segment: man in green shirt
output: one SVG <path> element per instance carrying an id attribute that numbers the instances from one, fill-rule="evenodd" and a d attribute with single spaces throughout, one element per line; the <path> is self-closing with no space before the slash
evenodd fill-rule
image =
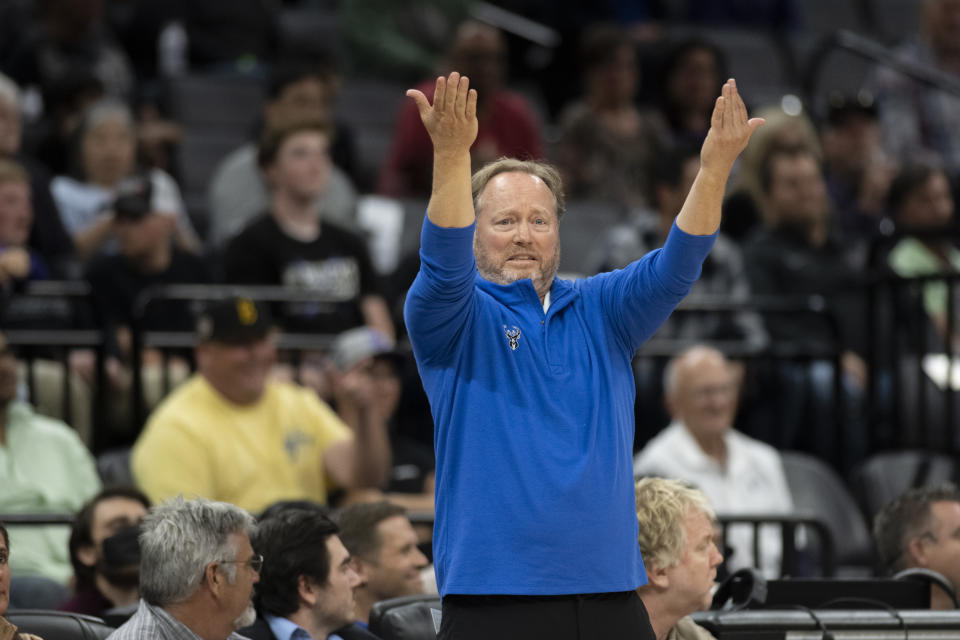
<path id="1" fill-rule="evenodd" d="M 74 513 L 91 497 L 101 489 L 93 458 L 74 430 L 62 422 L 37 414 L 29 404 L 16 399 L 18 386 L 16 357 L 0 335 L 0 488 L 0 513 Z M 68 550 L 69 526 L 8 526 L 11 544 L 18 551 L 11 559 L 11 573 L 14 580 L 28 576 L 40 576 L 65 586 L 72 573 Z"/>

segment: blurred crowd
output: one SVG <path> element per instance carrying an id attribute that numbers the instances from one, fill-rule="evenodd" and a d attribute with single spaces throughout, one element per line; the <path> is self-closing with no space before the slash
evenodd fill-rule
<path id="1" fill-rule="evenodd" d="M 569 203 L 560 271 L 575 278 L 620 268 L 661 245 L 693 181 L 716 93 L 727 76 L 744 71 L 710 33 L 761 33 L 774 41 L 814 31 L 799 1 L 501 2 L 513 18 L 461 1 L 265 0 L 9 0 L 0 7 L 0 329 L 96 329 L 103 332 L 102 363 L 95 349 L 73 348 L 63 368 L 41 351 L 22 359 L 16 344 L 0 351 L 0 460 L 0 513 L 82 513 L 68 544 L 62 529 L 10 531 L 21 575 L 39 575 L 63 587 L 74 575 L 74 595 L 130 605 L 122 539 L 105 546 L 98 518 L 104 505 L 116 505 L 123 525 L 139 522 L 149 505 L 185 493 L 231 502 L 255 514 L 284 498 L 344 505 L 387 497 L 417 513 L 433 509 L 433 433 L 430 413 L 404 340 L 402 300 L 419 267 L 416 238 L 431 186 L 433 151 L 414 104 L 402 97 L 408 85 L 431 97 L 435 75 L 458 69 L 478 92 L 479 133 L 471 150 L 474 169 L 502 156 L 548 160 L 561 170 Z M 690 428 L 706 456 L 738 420 L 740 445 L 773 461 L 771 492 L 787 491 L 773 449 L 803 449 L 846 472 L 869 454 L 877 416 L 890 408 L 868 389 L 889 389 L 903 361 L 876 366 L 867 327 L 895 324 L 895 318 L 871 318 L 867 286 L 877 273 L 913 278 L 960 270 L 955 203 L 960 167 L 960 9 L 958 0 L 914 2 L 915 33 L 879 34 L 900 66 L 877 65 L 858 83 L 760 104 L 737 77 L 751 114 L 766 119 L 735 168 L 718 239 L 687 301 L 734 303 L 722 312 L 674 315 L 654 339 L 730 345 L 742 356 L 788 344 L 804 358 L 755 366 L 735 359 L 698 393 L 655 361 L 637 361 L 638 451 L 662 429 Z M 904 302 L 922 309 L 926 350 L 950 352 L 959 345 L 951 287 L 932 279 Z M 133 445 L 125 477 L 140 489 L 100 495 L 104 476 L 89 452 Z M 144 291 L 174 284 L 224 285 L 224 298 L 207 305 L 161 299 L 144 311 Z M 783 296 L 821 300 L 833 315 L 763 314 L 763 302 Z M 39 281 L 87 282 L 90 294 L 81 303 L 28 294 Z M 143 346 L 138 331 L 192 333 L 196 349 Z M 282 285 L 291 297 L 268 303 L 233 294 L 244 285 Z M 277 331 L 329 337 L 333 344 L 281 349 Z M 233 85 L 253 89 L 239 110 L 216 92 Z M 217 106 L 210 122 L 187 122 L 205 98 Z M 141 425 L 129 390 L 137 380 L 149 418 Z M 95 385 L 107 388 L 104 410 L 91 413 Z M 656 468 L 656 450 L 638 456 L 638 469 Z M 945 420 L 929 427 L 948 443 Z M 57 405 L 68 382 L 70 411 Z M 710 495 L 715 509 L 724 511 L 723 496 Z M 769 501 L 790 508 L 789 496 Z"/>

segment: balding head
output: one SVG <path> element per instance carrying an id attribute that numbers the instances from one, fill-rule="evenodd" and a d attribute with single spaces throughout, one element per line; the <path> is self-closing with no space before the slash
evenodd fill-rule
<path id="1" fill-rule="evenodd" d="M 737 379 L 728 361 L 720 351 L 705 345 L 697 345 L 686 350 L 669 362 L 665 374 L 664 384 L 667 408 L 673 419 L 684 423 L 695 436 L 709 437 L 723 434 L 731 428 L 736 411 L 738 390 Z"/>

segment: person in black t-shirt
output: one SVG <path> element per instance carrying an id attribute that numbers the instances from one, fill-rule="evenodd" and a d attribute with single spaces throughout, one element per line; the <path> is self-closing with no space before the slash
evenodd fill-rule
<path id="1" fill-rule="evenodd" d="M 209 282 L 208 269 L 203 259 L 175 247 L 172 238 L 178 222 L 175 215 L 150 211 L 151 182 L 143 177 L 126 180 L 118 189 L 118 196 L 113 205 L 115 234 L 119 250 L 119 254 L 98 256 L 90 264 L 87 273 L 99 315 L 107 335 L 108 352 L 106 370 L 113 389 L 129 390 L 131 382 L 129 364 L 132 353 L 132 330 L 136 321 L 134 307 L 140 294 L 151 286 L 169 284 L 200 284 Z M 184 354 L 177 354 L 166 363 L 158 349 L 144 348 L 142 355 L 145 399 L 148 407 L 157 403 L 169 386 L 188 377 L 189 367 Z M 158 301 L 149 304 L 139 327 L 145 331 L 194 332 L 193 313 L 187 301 Z M 130 408 L 125 402 L 110 402 L 117 421 L 128 420 Z M 128 394 L 115 394 L 117 401 L 126 398 Z"/>
<path id="2" fill-rule="evenodd" d="M 224 278 L 230 283 L 280 285 L 317 293 L 317 301 L 286 303 L 276 310 L 276 316 L 286 331 L 335 334 L 356 326 L 365 325 L 375 328 L 392 338 L 395 334 L 386 302 L 378 290 L 376 278 L 364 238 L 322 219 L 316 208 L 317 197 L 326 186 L 331 166 L 329 156 L 330 128 L 322 122 L 296 124 L 267 133 L 260 147 L 258 161 L 271 191 L 271 210 L 253 221 L 227 245 L 223 260 Z"/>

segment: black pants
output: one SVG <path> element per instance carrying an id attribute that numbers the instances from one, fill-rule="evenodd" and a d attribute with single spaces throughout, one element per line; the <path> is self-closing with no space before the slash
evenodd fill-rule
<path id="1" fill-rule="evenodd" d="M 646 609 L 635 591 L 557 596 L 521 596 L 447 595 L 442 602 L 442 619 L 438 640 L 536 640 L 541 638 L 552 640 L 655 640 Z"/>

